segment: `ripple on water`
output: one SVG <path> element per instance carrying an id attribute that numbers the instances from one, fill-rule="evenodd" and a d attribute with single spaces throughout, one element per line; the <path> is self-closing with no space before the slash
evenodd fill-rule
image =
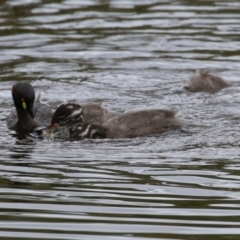
<path id="1" fill-rule="evenodd" d="M 239 185 L 240 166 L 239 161 L 239 61 L 239 17 L 237 1 L 159 1 L 155 0 L 133 1 L 79 1 L 73 0 L 55 1 L 22 0 L 14 1 L 6 0 L 0 7 L 0 62 L 1 66 L 0 107 L 1 118 L 0 125 L 0 193 L 0 238 L 9 239 L 117 239 L 121 240 L 160 239 L 239 239 L 240 230 Z M 184 121 L 187 133 L 169 132 L 160 136 L 131 139 L 101 140 L 86 140 L 78 142 L 61 142 L 29 137 L 22 140 L 6 127 L 5 118 L 12 108 L 11 85 L 20 80 L 30 81 L 43 100 L 54 109 L 63 101 L 98 102 L 116 113 L 149 108 L 174 109 Z M 234 86 L 213 95 L 202 93 L 191 94 L 182 89 L 196 69 L 205 69 L 232 82 Z"/>

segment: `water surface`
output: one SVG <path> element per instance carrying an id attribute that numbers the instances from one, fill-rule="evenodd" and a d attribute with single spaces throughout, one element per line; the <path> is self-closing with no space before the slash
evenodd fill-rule
<path id="1" fill-rule="evenodd" d="M 240 174 L 239 147 L 240 91 L 239 80 L 240 28 L 239 1 L 231 1 L 143 0 L 139 1 L 127 0 L 92 1 L 62 0 L 4 0 L 0 6 L 0 81 L 0 110 L 1 114 L 0 129 L 0 239 L 58 239 L 107 240 L 174 239 L 203 240 L 240 239 Z M 54 109 L 61 102 L 74 100 L 80 103 L 100 102 L 110 110 L 118 113 L 137 109 L 158 108 L 175 110 L 184 121 L 190 134 L 182 134 L 178 132 L 169 132 L 157 137 L 146 137 L 133 139 L 103 140 L 86 140 L 79 142 L 61 142 L 30 138 L 19 140 L 6 128 L 5 117 L 13 107 L 10 87 L 19 80 L 29 81 L 42 96 L 42 100 Z M 234 86 L 213 95 L 202 93 L 190 94 L 181 89 L 196 69 L 203 69 L 232 81 Z"/>

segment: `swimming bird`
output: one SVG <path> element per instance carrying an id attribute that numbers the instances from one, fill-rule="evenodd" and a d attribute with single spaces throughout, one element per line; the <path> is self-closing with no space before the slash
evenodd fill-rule
<path id="1" fill-rule="evenodd" d="M 33 131 L 36 127 L 43 126 L 49 126 L 52 120 L 53 112 L 51 108 L 45 104 L 41 103 L 39 94 L 35 102 L 35 93 L 34 89 L 30 83 L 26 82 L 19 82 L 12 87 L 12 95 L 15 107 L 11 112 L 6 118 L 7 126 L 10 129 L 23 132 L 29 132 Z M 91 103 L 87 103 L 82 106 L 86 121 L 85 122 L 91 123 L 102 124 L 114 115 L 100 104 Z M 22 108 L 25 107 L 26 109 Z"/>
<path id="2" fill-rule="evenodd" d="M 82 140 L 87 138 L 92 139 L 96 139 L 107 138 L 107 129 L 104 125 L 92 123 L 83 123 L 85 124 L 80 124 L 75 127 L 70 128 L 69 131 L 69 140 L 73 141 L 76 140 Z"/>
<path id="3" fill-rule="evenodd" d="M 18 132 L 31 132 L 37 127 L 42 125 L 42 121 L 46 121 L 44 122 L 50 121 L 52 113 L 50 108 L 40 102 L 40 98 L 37 100 L 35 109 L 33 106 L 35 98 L 35 93 L 34 89 L 30 83 L 26 82 L 19 82 L 12 86 L 12 96 L 15 107 L 15 109 L 7 116 L 6 120 L 8 128 L 14 130 Z"/>
<path id="4" fill-rule="evenodd" d="M 158 109 L 150 109 L 146 110 L 143 110 L 131 112 L 124 113 L 109 119 L 104 125 L 106 126 L 107 130 L 107 138 L 132 138 L 153 135 L 160 134 L 169 130 L 173 130 L 182 128 L 184 124 L 176 115 L 174 111 Z"/>
<path id="5" fill-rule="evenodd" d="M 229 82 L 218 76 L 217 76 L 201 71 L 198 70 L 191 78 L 187 86 L 184 86 L 185 89 L 190 92 L 200 92 L 215 93 L 219 91 L 224 88 L 232 86 L 232 83 Z"/>
<path id="6" fill-rule="evenodd" d="M 83 110 L 80 104 L 68 102 L 62 104 L 56 109 L 54 113 L 51 121 L 51 125 L 58 124 L 56 125 L 63 126 L 73 126 L 77 124 L 83 124 L 84 120 L 84 115 Z"/>
<path id="7" fill-rule="evenodd" d="M 67 102 L 69 103 L 64 103 L 59 106 L 54 113 L 52 118 L 51 123 L 47 129 L 42 132 L 43 137 L 47 137 L 52 139 L 71 140 L 81 140 L 87 138 L 102 138 L 106 137 L 106 132 L 105 128 L 101 124 L 89 123 L 84 123 L 84 113 L 81 105 L 76 103 L 71 103 Z M 78 135 L 75 134 L 78 133 Z"/>
<path id="8" fill-rule="evenodd" d="M 174 111 L 157 109 L 152 109 L 148 110 L 142 110 L 133 112 L 129 112 L 115 116 L 111 118 L 106 122 L 104 124 L 82 125 L 82 122 L 70 130 L 70 139 L 79 140 L 83 139 L 86 136 L 91 136 L 95 131 L 98 138 L 132 138 L 153 135 L 160 134 L 166 131 L 170 130 L 181 129 L 184 125 L 182 121 L 177 117 Z"/>

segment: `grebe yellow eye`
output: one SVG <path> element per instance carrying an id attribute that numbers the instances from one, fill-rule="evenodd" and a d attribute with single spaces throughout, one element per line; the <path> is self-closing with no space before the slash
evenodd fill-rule
<path id="1" fill-rule="evenodd" d="M 22 106 L 26 111 L 27 106 L 26 102 L 22 102 Z"/>

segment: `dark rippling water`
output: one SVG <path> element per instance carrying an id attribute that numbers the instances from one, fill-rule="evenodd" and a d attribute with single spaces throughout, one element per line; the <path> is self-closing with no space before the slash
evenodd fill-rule
<path id="1" fill-rule="evenodd" d="M 240 1 L 140 0 L 2 0 L 0 6 L 0 110 L 1 114 L 0 129 L 0 239 L 47 239 L 106 240 L 175 239 L 200 240 L 240 239 L 240 152 L 239 148 L 240 90 Z M 31 139 L 18 140 L 6 127 L 5 117 L 13 106 L 10 87 L 19 80 L 31 81 L 37 92 L 41 92 L 43 101 L 54 107 L 64 101 L 75 100 L 80 103 L 91 102 L 102 102 L 104 106 L 115 112 L 121 112 L 136 109 L 159 108 L 175 110 L 185 122 L 190 134 L 170 132 L 157 137 L 117 140 L 102 140 L 74 142 L 59 142 Z M 205 69 L 233 82 L 234 86 L 212 95 L 202 93 L 190 94 L 181 89 L 196 69 Z"/>

